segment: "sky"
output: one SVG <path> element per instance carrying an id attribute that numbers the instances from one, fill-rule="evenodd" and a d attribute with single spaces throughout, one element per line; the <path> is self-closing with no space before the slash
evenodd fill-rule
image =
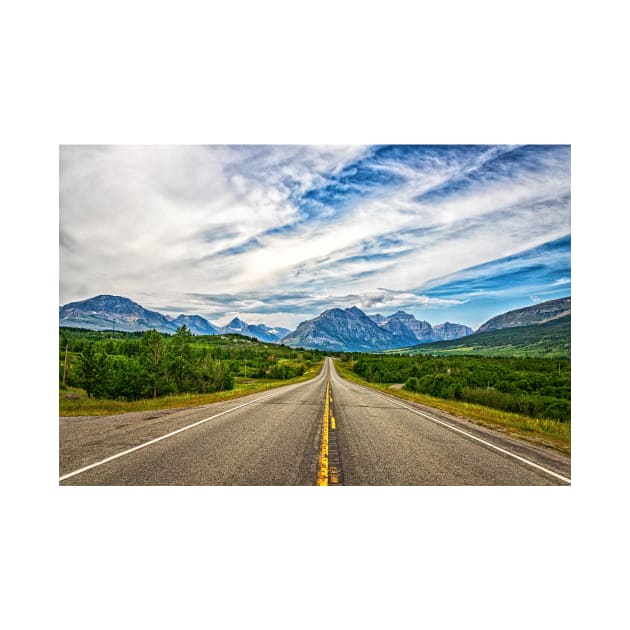
<path id="1" fill-rule="evenodd" d="M 60 305 L 102 294 L 122 295 L 163 314 L 199 314 L 220 325 L 237 316 L 248 322 L 293 328 L 329 308 L 357 306 L 368 314 L 390 314 L 401 309 L 433 324 L 449 321 L 476 327 L 498 313 L 571 294 L 570 145 L 411 145 L 407 146 L 227 145 L 201 146 L 62 145 L 60 151 Z"/>

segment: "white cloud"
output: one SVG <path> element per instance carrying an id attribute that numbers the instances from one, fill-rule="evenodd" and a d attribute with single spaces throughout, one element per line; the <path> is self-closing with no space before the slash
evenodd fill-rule
<path id="1" fill-rule="evenodd" d="M 291 282 L 292 271 L 299 269 L 301 282 L 309 279 L 317 283 L 338 280 L 339 286 L 367 269 L 377 273 L 362 280 L 352 280 L 355 289 L 368 289 L 376 283 L 386 284 L 400 290 L 423 283 L 433 277 L 482 263 L 538 244 L 566 233 L 570 212 L 568 202 L 561 202 L 553 206 L 541 206 L 539 202 L 565 195 L 569 188 L 568 171 L 563 163 L 549 174 L 526 173 L 480 185 L 469 194 L 432 203 L 415 203 L 412 198 L 427 188 L 468 173 L 485 161 L 480 158 L 458 171 L 449 166 L 448 176 L 429 178 L 430 186 L 424 176 L 411 177 L 405 185 L 384 191 L 359 203 L 331 226 L 327 221 L 308 225 L 292 234 L 266 238 L 264 248 L 246 254 L 240 282 Z M 406 255 L 393 265 L 389 262 L 344 262 L 352 252 L 358 252 L 364 243 L 384 233 L 398 231 L 405 244 Z M 434 226 L 433 232 L 423 237 L 405 233 L 420 226 Z M 393 170 L 408 173 L 409 167 L 399 166 Z M 457 226 L 467 222 L 467 228 L 456 230 Z M 323 258 L 328 260 L 323 266 L 319 261 Z"/>
<path id="2" fill-rule="evenodd" d="M 261 146 L 254 154 L 254 164 L 242 163 L 251 159 L 249 152 L 233 147 L 140 147 L 115 146 L 111 147 L 61 147 L 60 214 L 62 241 L 74 247 L 62 246 L 61 300 L 81 299 L 78 288 L 98 277 L 98 291 L 137 294 L 141 286 L 158 285 L 161 293 L 179 294 L 204 288 L 241 290 L 249 287 L 248 274 L 255 275 L 247 259 L 221 257 L 219 253 L 227 248 L 239 247 L 266 231 L 292 223 L 298 219 L 298 210 L 288 201 L 291 191 L 284 183 L 288 177 L 300 191 L 320 181 L 325 173 L 337 171 L 364 151 L 362 147 L 341 147 L 336 150 L 326 147 L 280 147 L 271 151 Z M 246 280 L 242 286 L 234 282 L 239 276 Z"/>
<path id="3" fill-rule="evenodd" d="M 435 298 L 402 291 L 392 291 L 385 289 L 380 289 L 376 291 L 372 291 L 360 294 L 359 304 L 362 309 L 371 311 L 375 309 L 395 309 L 404 307 L 409 308 L 443 307 L 458 304 L 463 304 L 462 300 Z"/>
<path id="4" fill-rule="evenodd" d="M 552 286 L 559 286 L 569 284 L 571 283 L 571 278 L 567 277 L 563 277 L 556 280 L 554 282 Z"/>

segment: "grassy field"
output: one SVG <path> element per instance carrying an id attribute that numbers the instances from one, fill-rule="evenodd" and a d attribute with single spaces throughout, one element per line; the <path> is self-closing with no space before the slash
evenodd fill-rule
<path id="1" fill-rule="evenodd" d="M 180 394 L 134 401 L 102 399 L 93 397 L 89 398 L 84 390 L 76 387 L 61 388 L 59 392 L 59 416 L 110 415 L 136 411 L 146 411 L 194 407 L 241 397 L 250 394 L 290 384 L 308 380 L 316 376 L 323 366 L 323 360 L 311 366 L 302 376 L 291 379 L 282 380 L 237 378 L 234 389 L 205 394 Z"/>
<path id="2" fill-rule="evenodd" d="M 551 447 L 565 454 L 569 455 L 571 451 L 571 422 L 559 422 L 552 420 L 538 419 L 498 410 L 470 403 L 443 399 L 402 389 L 392 389 L 391 385 L 369 382 L 361 378 L 352 371 L 352 362 L 335 361 L 336 368 L 341 375 L 349 381 L 381 391 L 397 397 L 421 403 L 470 420 L 477 424 L 502 431 L 513 436 L 521 438 L 531 442 Z"/>

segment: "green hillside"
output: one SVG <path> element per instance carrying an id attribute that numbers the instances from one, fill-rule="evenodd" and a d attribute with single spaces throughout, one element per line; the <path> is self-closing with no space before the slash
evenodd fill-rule
<path id="1" fill-rule="evenodd" d="M 444 355 L 464 355 L 526 357 L 569 358 L 571 343 L 571 316 L 569 315 L 542 324 L 509 328 L 481 333 L 477 333 L 455 340 L 425 344 L 389 352 L 394 353 Z"/>

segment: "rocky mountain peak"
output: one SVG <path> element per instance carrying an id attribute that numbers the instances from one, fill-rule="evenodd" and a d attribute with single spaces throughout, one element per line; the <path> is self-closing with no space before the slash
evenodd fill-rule
<path id="1" fill-rule="evenodd" d="M 112 330 L 132 332 L 151 330 L 171 334 L 175 333 L 178 327 L 185 325 L 194 335 L 209 335 L 227 333 L 239 333 L 254 337 L 266 342 L 276 343 L 290 331 L 280 327 L 271 329 L 263 325 L 251 326 L 236 317 L 225 327 L 216 326 L 200 315 L 180 315 L 175 318 L 146 309 L 139 304 L 125 297 L 110 295 L 99 295 L 92 298 L 59 306 L 59 325 L 97 330 Z"/>
<path id="2" fill-rule="evenodd" d="M 241 329 L 246 328 L 247 324 L 241 320 L 237 317 L 235 317 L 224 327 L 227 328 Z"/>

